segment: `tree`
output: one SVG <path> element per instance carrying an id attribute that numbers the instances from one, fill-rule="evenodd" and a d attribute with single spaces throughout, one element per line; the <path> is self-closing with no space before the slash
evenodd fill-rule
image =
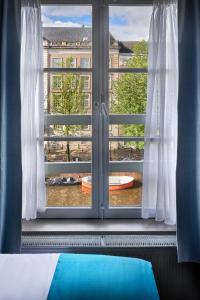
<path id="1" fill-rule="evenodd" d="M 84 96 L 83 89 L 84 85 L 83 78 L 78 74 L 68 73 L 70 74 L 61 75 L 62 77 L 62 83 L 61 96 L 59 100 L 55 101 L 54 100 L 53 107 L 54 113 L 62 114 L 65 115 L 78 114 L 82 114 L 86 112 L 84 108 Z M 63 131 L 66 136 L 72 135 L 83 127 L 79 126 L 81 125 L 66 125 L 61 127 Z M 70 145 L 68 140 L 67 142 L 67 150 L 66 148 L 68 162 L 69 161 L 71 160 Z M 68 67 L 72 66 L 72 58 L 68 58 L 67 61 L 66 66 Z"/>
<path id="2" fill-rule="evenodd" d="M 111 112 L 119 114 L 144 114 L 146 109 L 147 89 L 147 74 L 143 73 L 127 73 L 123 75 L 119 75 L 119 79 L 113 82 L 113 91 L 114 99 L 111 105 Z M 142 41 L 136 43 L 133 48 L 133 52 L 134 54 L 132 58 L 127 61 L 127 67 L 132 68 L 147 68 L 148 52 L 148 45 L 146 41 Z M 129 136 L 144 136 L 144 125 L 121 125 L 120 128 L 122 132 Z M 139 149 L 143 149 L 145 143 L 141 142 L 130 142 L 134 147 Z"/>

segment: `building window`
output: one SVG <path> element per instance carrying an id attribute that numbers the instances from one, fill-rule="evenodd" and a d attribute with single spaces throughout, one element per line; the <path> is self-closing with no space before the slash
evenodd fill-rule
<path id="1" fill-rule="evenodd" d="M 52 78 L 52 88 L 55 89 L 62 89 L 62 76 L 60 75 L 53 75 Z"/>
<path id="2" fill-rule="evenodd" d="M 61 68 L 62 66 L 62 58 L 52 58 L 52 67 L 55 68 Z"/>
<path id="3" fill-rule="evenodd" d="M 66 67 L 69 68 L 76 68 L 76 64 L 77 60 L 75 57 L 71 57 L 71 56 L 67 58 L 66 61 Z"/>
<path id="4" fill-rule="evenodd" d="M 86 75 L 82 76 L 81 77 L 83 85 L 83 89 L 86 90 L 90 89 L 90 76 L 84 76 Z"/>
<path id="5" fill-rule="evenodd" d="M 73 68 L 76 68 L 76 58 L 74 56 L 72 59 L 72 63 L 71 63 Z"/>
<path id="6" fill-rule="evenodd" d="M 90 106 L 90 95 L 88 94 L 84 94 L 84 106 L 85 108 L 89 108 Z"/>
<path id="7" fill-rule="evenodd" d="M 120 56 L 119 59 L 119 63 L 120 67 L 126 67 L 130 61 L 132 57 L 132 55 L 126 55 L 128 56 L 123 55 L 125 56 Z"/>
<path id="8" fill-rule="evenodd" d="M 89 68 L 90 66 L 90 58 L 86 57 L 81 57 L 80 60 L 80 67 L 83 68 Z"/>

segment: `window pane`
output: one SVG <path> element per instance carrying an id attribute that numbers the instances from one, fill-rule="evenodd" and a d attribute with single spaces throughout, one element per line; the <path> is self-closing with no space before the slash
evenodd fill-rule
<path id="1" fill-rule="evenodd" d="M 58 175 L 46 177 L 47 204 L 47 206 L 52 207 L 82 207 L 86 208 L 87 207 L 91 208 L 92 204 L 91 198 L 92 190 L 92 185 L 90 189 L 86 190 L 82 187 L 82 179 L 90 177 L 92 173 L 76 173 L 78 174 L 70 173 L 56 174 Z"/>
<path id="2" fill-rule="evenodd" d="M 86 74 L 84 73 L 49 73 L 48 75 L 44 73 L 44 81 L 45 109 L 46 113 L 51 114 L 70 115 L 77 114 L 84 115 L 92 113 L 92 77 L 91 73 Z"/>
<path id="3" fill-rule="evenodd" d="M 82 181 L 88 181 L 88 178 L 92 178 L 91 173 L 92 146 L 91 142 L 85 141 L 77 141 L 75 142 L 59 141 L 60 142 L 44 141 L 45 161 L 45 178 L 47 193 L 47 206 L 78 207 L 87 207 L 91 208 L 92 204 L 92 184 L 91 179 L 87 188 L 82 183 Z"/>
<path id="4" fill-rule="evenodd" d="M 80 161 L 84 162 L 91 161 L 92 155 L 92 147 L 91 142 L 87 141 L 72 141 L 74 142 L 68 141 L 45 141 L 44 144 L 45 157 L 45 161 L 50 162 L 67 162 Z"/>
<path id="5" fill-rule="evenodd" d="M 145 114 L 146 110 L 147 96 L 147 73 L 110 73 L 110 85 L 111 89 L 110 90 L 109 105 L 110 113 L 115 114 Z"/>
<path id="6" fill-rule="evenodd" d="M 92 6 L 74 6 L 66 5 L 64 6 L 52 5 L 50 6 L 42 6 L 42 16 L 44 59 L 44 67 L 48 68 L 52 67 L 57 68 L 74 68 L 78 67 L 83 68 L 90 68 L 92 61 Z"/>
<path id="7" fill-rule="evenodd" d="M 144 156 L 144 142 L 131 142 L 118 141 L 114 142 L 110 142 L 109 145 L 109 160 L 112 161 L 139 161 L 143 160 Z"/>
<path id="8" fill-rule="evenodd" d="M 109 20 L 110 42 L 110 68 L 119 68 L 123 67 L 136 68 L 147 68 L 147 57 L 148 41 L 150 22 L 151 15 L 152 11 L 152 7 L 146 6 L 110 6 L 109 13 Z"/>
<path id="9" fill-rule="evenodd" d="M 45 138 L 47 139 L 44 143 L 45 159 L 45 171 L 47 195 L 47 205 L 53 207 L 92 208 L 92 183 L 90 180 L 90 187 L 86 191 L 82 185 L 82 179 L 91 177 L 92 142 L 87 140 L 73 141 L 60 141 L 60 137 L 64 136 L 79 137 L 92 137 L 92 125 L 85 124 L 81 119 L 81 125 L 74 123 L 73 115 L 87 115 L 92 113 L 92 81 L 91 73 L 62 73 L 53 72 L 44 74 L 44 79 L 45 111 L 48 116 L 56 115 L 55 122 L 61 122 L 62 125 L 45 125 Z M 55 6 L 43 6 L 42 11 L 44 58 L 44 67 L 53 68 L 89 68 L 92 64 L 92 6 Z M 49 137 L 53 137 L 55 141 L 47 141 Z M 70 125 L 70 120 L 72 120 L 73 125 Z"/>
<path id="10" fill-rule="evenodd" d="M 109 207 L 113 207 L 111 208 L 118 207 L 140 207 L 141 205 L 142 187 L 141 189 L 142 181 L 142 174 L 138 172 L 119 172 L 115 173 L 110 173 L 109 176 Z"/>
<path id="11" fill-rule="evenodd" d="M 144 152 L 144 140 L 143 142 L 144 134 L 144 125 L 142 124 L 122 124 L 124 125 L 118 124 L 113 124 L 109 126 L 109 134 L 110 138 L 116 138 L 116 141 L 110 141 L 109 146 L 109 157 L 110 161 L 124 161 L 131 160 L 129 161 L 136 160 L 143 160 Z M 117 137 L 134 138 L 132 137 L 140 138 L 141 136 L 141 140 L 135 141 L 126 141 L 124 138 L 124 141 L 117 141 Z"/>

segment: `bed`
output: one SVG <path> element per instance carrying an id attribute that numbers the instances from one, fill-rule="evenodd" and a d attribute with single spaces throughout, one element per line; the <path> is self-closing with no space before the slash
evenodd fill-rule
<path id="1" fill-rule="evenodd" d="M 2 254 L 0 257 L 0 300 L 65 300 L 63 299 L 72 300 L 101 300 L 105 299 L 114 300 L 159 300 L 159 297 L 154 277 L 151 263 L 141 259 L 101 255 L 71 254 Z"/>

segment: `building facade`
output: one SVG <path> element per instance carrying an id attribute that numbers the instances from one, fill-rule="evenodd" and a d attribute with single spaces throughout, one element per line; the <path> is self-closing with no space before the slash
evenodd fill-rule
<path id="1" fill-rule="evenodd" d="M 71 28 L 67 27 L 45 27 L 43 30 L 44 65 L 45 68 L 60 68 L 64 67 L 69 68 L 92 68 L 92 29 L 88 27 L 75 27 Z M 63 73 L 44 73 L 44 80 L 45 111 L 49 114 L 54 114 L 56 105 L 61 100 L 63 91 Z M 109 64 L 109 68 L 116 68 L 125 67 L 127 62 L 133 55 L 133 49 L 134 42 L 127 42 L 117 41 L 110 33 L 110 41 Z M 82 72 L 79 74 L 82 84 L 82 88 L 84 112 L 86 114 L 92 114 L 92 74 Z M 113 93 L 113 82 L 118 79 L 119 74 L 114 73 L 109 75 L 109 102 L 111 106 L 112 101 L 115 101 Z M 91 125 L 77 129 L 76 135 L 91 135 Z M 118 125 L 110 125 L 110 136 L 119 136 L 119 129 Z M 119 146 L 119 143 L 112 143 L 112 147 L 115 148 Z"/>

